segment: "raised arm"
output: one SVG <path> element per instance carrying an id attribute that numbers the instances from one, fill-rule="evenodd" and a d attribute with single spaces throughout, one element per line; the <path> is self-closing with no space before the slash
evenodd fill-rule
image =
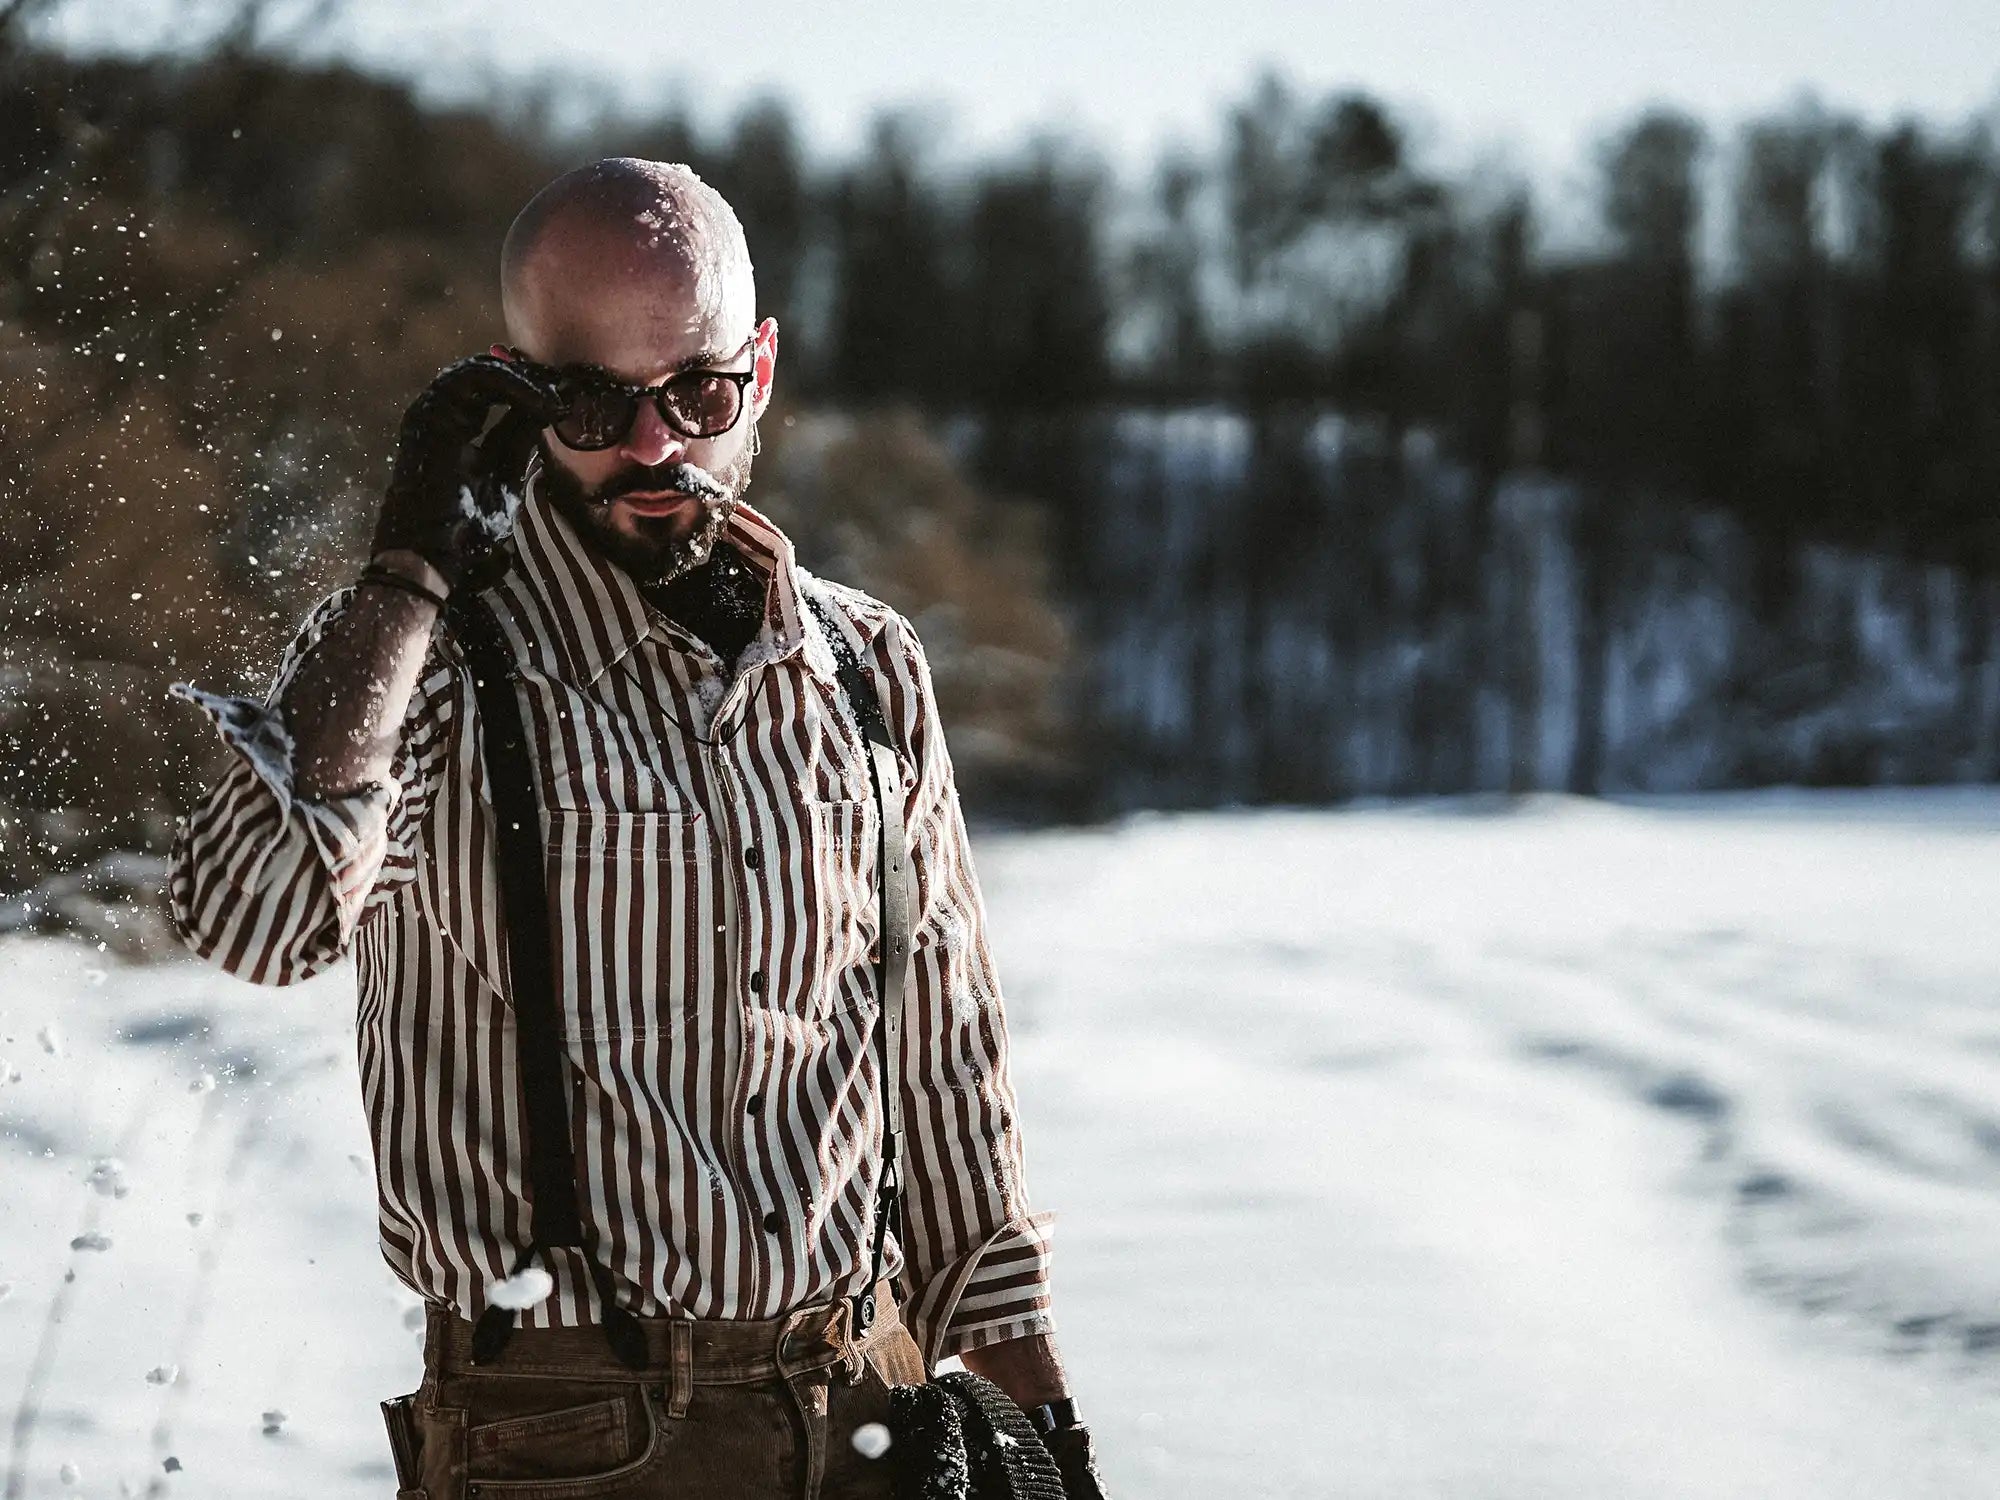
<path id="1" fill-rule="evenodd" d="M 260 983 L 283 984 L 309 977 L 343 953 L 371 895 L 411 870 L 407 856 L 383 879 L 392 848 L 410 850 L 444 751 L 444 721 L 450 717 L 448 674 L 412 714 L 413 700 L 432 641 L 437 606 L 417 595 L 377 583 L 340 589 L 315 608 L 283 656 L 266 699 L 215 695 L 181 682 L 171 689 L 209 712 L 235 757 L 178 831 L 172 852 L 169 891 L 174 927 L 191 950 L 235 975 Z M 382 560 L 422 580 L 427 571 L 419 559 L 389 555 Z"/>
<path id="2" fill-rule="evenodd" d="M 477 355 L 442 371 L 406 411 L 364 581 L 324 600 L 289 647 L 266 701 L 216 696 L 179 683 L 173 689 L 209 711 L 237 758 L 179 831 L 173 852 L 170 894 L 176 930 L 196 952 L 243 978 L 277 985 L 305 978 L 343 952 L 372 894 L 411 872 L 408 854 L 441 761 L 453 676 L 442 664 L 412 714 L 442 599 L 452 587 L 475 587 L 505 563 L 502 546 L 518 512 L 523 471 L 537 431 L 560 408 L 555 386 L 539 368 Z M 392 848 L 405 854 L 384 877 Z"/>

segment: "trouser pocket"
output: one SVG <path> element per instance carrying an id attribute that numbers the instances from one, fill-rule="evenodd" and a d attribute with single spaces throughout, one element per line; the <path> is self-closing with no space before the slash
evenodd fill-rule
<path id="1" fill-rule="evenodd" d="M 416 1394 L 412 1393 L 382 1401 L 380 1405 L 387 1430 L 396 1476 L 399 1500 L 423 1496 L 420 1460 L 420 1444 L 414 1410 Z"/>
<path id="2" fill-rule="evenodd" d="M 440 1379 L 431 1404 L 420 1408 L 425 1433 L 437 1435 L 438 1451 L 422 1455 L 429 1500 L 459 1500 L 460 1495 L 496 1500 L 606 1500 L 651 1492 L 653 1469 L 667 1439 L 658 1397 L 635 1383 L 497 1374 L 454 1374 Z"/>
<path id="3" fill-rule="evenodd" d="M 596 1400 L 577 1400 L 566 1393 L 551 1396 L 563 1405 L 495 1420 L 471 1420 L 467 1432 L 468 1479 L 478 1482 L 528 1480 L 610 1478 L 650 1457 L 655 1435 L 651 1407 L 640 1391 L 634 1389 Z"/>

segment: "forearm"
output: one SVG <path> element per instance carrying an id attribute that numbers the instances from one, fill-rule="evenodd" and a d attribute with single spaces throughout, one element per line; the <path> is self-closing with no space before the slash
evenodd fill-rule
<path id="1" fill-rule="evenodd" d="M 294 784 L 299 795 L 316 801 L 348 794 L 367 783 L 388 781 L 402 726 L 421 674 L 438 609 L 430 600 L 394 587 L 370 585 L 358 589 L 349 608 L 331 623 L 290 684 L 280 705 L 293 743 Z M 387 552 L 377 560 L 443 594 L 447 588 L 442 576 L 412 552 Z"/>
<path id="2" fill-rule="evenodd" d="M 1051 1335 L 1035 1334 L 1001 1341 L 965 1351 L 959 1356 L 967 1369 L 999 1386 L 1017 1405 L 1025 1409 L 1071 1395 L 1057 1345 Z"/>

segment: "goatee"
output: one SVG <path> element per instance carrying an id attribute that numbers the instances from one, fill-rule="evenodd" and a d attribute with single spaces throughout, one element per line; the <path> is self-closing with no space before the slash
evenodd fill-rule
<path id="1" fill-rule="evenodd" d="M 642 587 L 663 585 L 708 560 L 749 484 L 753 457 L 748 447 L 717 475 L 688 462 L 628 471 L 598 489 L 587 488 L 549 454 L 541 439 L 537 439 L 541 489 L 587 545 L 626 572 Z M 632 537 L 612 527 L 608 517 L 608 504 L 621 494 L 651 490 L 674 491 L 692 496 L 701 505 L 701 515 L 689 534 L 659 541 Z"/>

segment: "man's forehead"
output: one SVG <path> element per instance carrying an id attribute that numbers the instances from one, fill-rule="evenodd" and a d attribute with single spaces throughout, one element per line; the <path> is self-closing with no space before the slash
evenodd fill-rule
<path id="1" fill-rule="evenodd" d="M 641 316 L 631 309 L 604 308 L 601 316 L 568 317 L 548 330 L 529 353 L 538 360 L 556 367 L 600 370 L 620 380 L 636 383 L 652 382 L 683 369 L 722 364 L 741 352 L 751 330 L 721 316 L 692 316 L 689 310 L 662 308 L 653 316 Z"/>
<path id="2" fill-rule="evenodd" d="M 523 301 L 532 329 L 529 353 L 546 364 L 594 366 L 632 383 L 653 381 L 682 368 L 715 363 L 740 350 L 754 321 L 748 275 L 698 260 L 693 265 L 664 250 L 636 251 L 630 244 L 598 235 L 556 235 L 530 271 Z"/>
<path id="3" fill-rule="evenodd" d="M 606 356 L 587 353 L 588 344 L 562 345 L 553 354 L 540 356 L 541 361 L 567 374 L 603 374 L 628 384 L 650 384 L 687 369 L 722 367 L 743 354 L 750 337 L 746 335 L 730 343 L 705 342 L 691 352 L 675 355 L 649 349 Z"/>

